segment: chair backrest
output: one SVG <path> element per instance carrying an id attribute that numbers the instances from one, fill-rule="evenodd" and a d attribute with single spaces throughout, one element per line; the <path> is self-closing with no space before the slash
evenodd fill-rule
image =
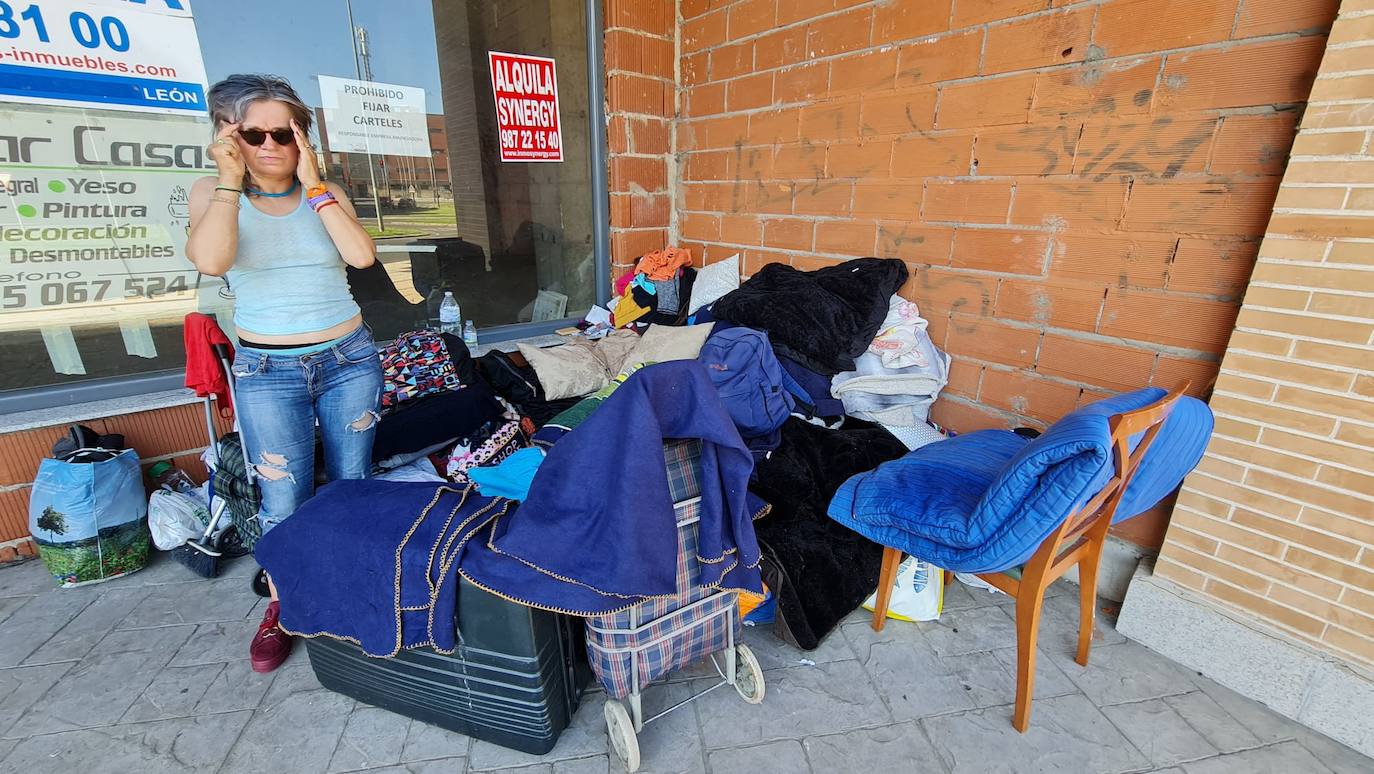
<path id="1" fill-rule="evenodd" d="M 1098 526 L 1103 532 L 1109 527 L 1121 499 L 1134 473 L 1179 399 L 1187 389 L 1190 383 L 1186 382 L 1156 402 L 1136 410 L 1114 415 L 1109 418 L 1114 470 L 1111 478 L 1100 492 L 1066 521 L 1064 530 L 1059 536 L 1059 545 L 1070 544 L 1079 536 Z M 1140 433 L 1144 434 L 1132 452 L 1130 446 L 1130 439 Z"/>

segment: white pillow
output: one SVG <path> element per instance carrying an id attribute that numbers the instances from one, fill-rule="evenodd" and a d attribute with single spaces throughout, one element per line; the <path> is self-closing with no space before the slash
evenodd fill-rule
<path id="1" fill-rule="evenodd" d="M 682 326 L 663 326 L 652 323 L 623 361 L 626 367 L 644 363 L 657 363 L 678 360 L 688 360 L 697 358 L 702 347 L 713 329 L 714 322 L 702 325 Z"/>
<path id="2" fill-rule="evenodd" d="M 715 301 L 739 287 L 739 278 L 740 272 L 739 255 L 735 254 L 724 260 L 707 266 L 699 270 L 693 284 L 688 312 L 689 315 L 694 314 L 701 308 Z"/>

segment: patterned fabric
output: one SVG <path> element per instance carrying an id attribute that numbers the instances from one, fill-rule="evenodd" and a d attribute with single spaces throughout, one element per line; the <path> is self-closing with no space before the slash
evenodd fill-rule
<path id="1" fill-rule="evenodd" d="M 226 502 L 230 519 L 244 548 L 252 551 L 262 534 L 262 526 L 257 515 L 261 505 L 260 494 L 247 473 L 239 433 L 225 433 L 219 440 L 216 449 L 216 462 L 212 477 L 212 493 Z"/>
<path id="2" fill-rule="evenodd" d="M 496 465 L 512 455 L 517 451 L 528 446 L 527 438 L 519 421 L 508 421 L 501 425 L 488 437 L 474 447 L 468 442 L 459 442 L 450 453 L 446 467 L 446 475 L 449 480 L 458 484 L 466 484 L 470 482 L 468 470 L 475 467 Z"/>
<path id="3" fill-rule="evenodd" d="M 620 699 L 673 671 L 727 647 L 732 625 L 736 638 L 739 634 L 739 619 L 735 612 L 735 592 L 720 592 L 700 586 L 699 566 L 697 562 L 697 525 L 699 502 L 694 501 L 677 506 L 678 530 L 677 593 L 671 596 L 647 600 L 627 610 L 587 619 L 587 638 L 589 658 L 596 676 L 610 696 Z M 679 471 L 669 479 L 688 486 L 695 485 L 696 477 L 689 471 Z M 681 449 L 688 445 L 679 443 L 669 446 Z M 695 460 L 689 456 L 678 456 L 678 460 Z"/>
<path id="4" fill-rule="evenodd" d="M 401 334 L 382 348 L 379 354 L 383 368 L 384 381 L 381 403 L 383 411 L 392 408 L 402 402 L 438 392 L 462 389 L 462 386 L 440 333 L 430 330 L 418 330 Z"/>
<path id="5" fill-rule="evenodd" d="M 664 456 L 668 477 L 671 498 L 676 504 L 697 496 L 701 493 L 699 475 L 699 462 L 702 442 L 698 439 L 672 441 L 664 445 Z"/>

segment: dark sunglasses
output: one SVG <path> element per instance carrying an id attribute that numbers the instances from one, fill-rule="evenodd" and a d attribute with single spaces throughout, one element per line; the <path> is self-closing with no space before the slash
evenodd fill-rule
<path id="1" fill-rule="evenodd" d="M 269 133 L 276 144 L 281 145 L 295 144 L 295 133 L 289 128 L 279 128 L 266 131 L 257 129 L 242 129 L 237 133 L 245 142 L 252 146 L 260 146 L 264 144 Z"/>

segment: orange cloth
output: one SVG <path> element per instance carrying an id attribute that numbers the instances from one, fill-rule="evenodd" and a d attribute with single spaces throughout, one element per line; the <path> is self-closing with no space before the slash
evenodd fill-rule
<path id="1" fill-rule="evenodd" d="M 664 281 L 675 278 L 680 269 L 691 264 L 691 258 L 690 251 L 684 248 L 668 247 L 662 250 L 649 253 L 640 258 L 636 267 L 636 272 L 644 274 L 651 280 Z"/>

